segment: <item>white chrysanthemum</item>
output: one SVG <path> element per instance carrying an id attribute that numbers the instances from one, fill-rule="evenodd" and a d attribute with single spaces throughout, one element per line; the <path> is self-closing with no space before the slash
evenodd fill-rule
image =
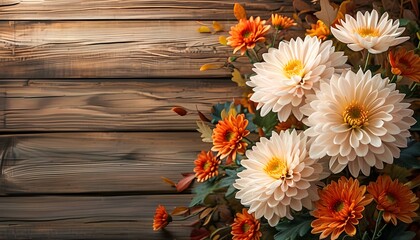
<path id="1" fill-rule="evenodd" d="M 251 100 L 258 103 L 257 109 L 261 109 L 261 115 L 264 116 L 271 111 L 278 113 L 278 117 L 280 121 L 286 121 L 292 113 L 299 121 L 304 117 L 299 108 L 305 103 L 304 99 L 306 94 L 311 93 L 318 88 L 320 81 L 327 81 L 336 72 L 341 72 L 346 66 L 347 57 L 343 55 L 343 52 L 334 52 L 334 48 L 330 40 L 323 42 L 316 37 L 306 36 L 304 40 L 300 38 L 286 42 L 282 41 L 279 45 L 278 49 L 274 48 L 270 48 L 267 53 L 263 54 L 264 62 L 254 64 L 253 70 L 257 75 L 251 77 L 247 84 L 253 88 L 254 93 L 251 98 Z"/>
<path id="2" fill-rule="evenodd" d="M 273 132 L 271 139 L 263 138 L 252 149 L 246 152 L 247 159 L 242 160 L 241 163 L 246 169 L 238 174 L 239 179 L 232 185 L 239 190 L 236 194 L 236 198 L 240 199 L 242 204 L 250 207 L 248 212 L 252 213 L 255 212 L 255 217 L 260 219 L 263 215 L 268 221 L 271 226 L 275 226 L 279 222 L 280 218 L 286 217 L 292 220 L 291 209 L 298 211 L 302 210 L 302 206 L 308 209 L 312 209 L 312 202 L 318 200 L 317 185 L 322 183 L 318 181 L 328 176 L 328 166 L 323 167 L 317 160 L 310 159 L 308 155 L 307 140 L 303 133 L 297 134 L 295 130 L 291 131 L 283 131 L 278 134 Z"/>
<path id="3" fill-rule="evenodd" d="M 320 158 L 326 155 L 331 156 L 329 164 L 332 173 L 339 173 L 348 165 L 351 174 L 356 178 L 361 170 L 367 177 L 370 173 L 370 168 L 374 166 L 380 170 L 384 167 L 383 162 L 391 164 L 394 158 L 400 157 L 400 147 L 406 147 L 407 139 L 410 135 L 408 130 L 416 121 L 412 118 L 413 110 L 407 108 L 411 104 L 401 102 L 405 96 L 396 89 L 396 84 L 388 84 L 388 79 L 382 79 L 379 74 L 372 76 L 370 70 L 365 73 L 361 69 L 356 73 L 349 71 L 339 76 L 333 76 L 329 83 L 323 83 L 316 95 L 308 96 L 308 103 L 301 109 L 310 116 L 304 122 L 310 127 L 304 132 L 313 142 L 310 147 L 309 155 L 313 158 Z"/>
<path id="4" fill-rule="evenodd" d="M 360 12 L 357 12 L 356 20 L 352 16 L 345 14 L 345 21 L 341 20 L 341 25 L 337 24 L 336 28 L 332 27 L 331 31 L 335 38 L 344 43 L 346 43 L 349 48 L 354 51 L 360 51 L 363 49 L 367 49 L 370 53 L 375 54 L 381 53 L 387 51 L 389 47 L 397 45 L 409 39 L 409 37 L 399 37 L 406 28 L 399 27 L 399 21 L 397 20 L 393 21 L 392 19 L 388 20 L 388 14 L 384 13 L 378 21 L 378 14 L 376 10 L 374 10 L 370 13 L 366 11 L 364 15 Z"/>

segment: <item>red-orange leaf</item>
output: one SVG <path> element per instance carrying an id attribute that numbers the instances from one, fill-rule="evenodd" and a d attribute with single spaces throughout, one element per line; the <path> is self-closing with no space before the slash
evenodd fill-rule
<path id="1" fill-rule="evenodd" d="M 185 176 L 176 184 L 176 188 L 178 192 L 181 192 L 185 190 L 190 186 L 192 182 L 195 178 L 195 174 L 194 173 L 190 173 L 190 174 Z"/>
<path id="2" fill-rule="evenodd" d="M 181 116 L 183 116 L 187 114 L 187 110 L 185 108 L 181 107 L 173 107 L 171 110 Z"/>
<path id="3" fill-rule="evenodd" d="M 242 5 L 238 3 L 235 3 L 234 6 L 234 14 L 238 21 L 241 19 L 247 19 L 246 11 Z"/>

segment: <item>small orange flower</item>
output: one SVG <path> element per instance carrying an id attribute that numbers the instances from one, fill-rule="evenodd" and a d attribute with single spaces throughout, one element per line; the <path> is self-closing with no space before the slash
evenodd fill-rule
<path id="1" fill-rule="evenodd" d="M 286 16 L 284 16 L 277 14 L 272 14 L 271 16 L 271 20 L 272 26 L 278 30 L 282 30 L 287 29 L 291 27 L 296 25 L 295 21 L 292 19 Z"/>
<path id="2" fill-rule="evenodd" d="M 305 34 L 313 37 L 314 36 L 318 37 L 318 39 L 322 40 L 326 40 L 331 33 L 328 27 L 320 20 L 318 20 L 316 24 L 311 24 L 311 29 L 307 29 Z"/>
<path id="3" fill-rule="evenodd" d="M 227 157 L 227 164 L 233 163 L 231 162 L 236 159 L 236 154 L 238 153 L 242 155 L 244 154 L 247 146 L 247 143 L 243 141 L 243 138 L 247 136 L 250 132 L 246 128 L 248 124 L 248 120 L 244 118 L 244 114 L 240 114 L 235 117 L 234 115 L 230 115 L 223 120 L 219 121 L 214 130 L 212 135 L 213 143 L 212 151 L 217 151 L 219 156 L 223 159 L 223 158 Z"/>
<path id="4" fill-rule="evenodd" d="M 205 152 L 206 151 L 201 151 L 198 155 L 196 160 L 194 162 L 195 166 L 194 171 L 198 182 L 203 182 L 213 177 L 218 175 L 218 169 L 219 165 L 221 162 L 218 158 L 214 157 L 213 153 L 211 151 Z"/>
<path id="5" fill-rule="evenodd" d="M 359 186 L 358 180 L 348 179 L 341 177 L 338 181 L 338 183 L 334 181 L 319 192 L 320 198 L 315 204 L 315 210 L 311 213 L 316 219 L 310 224 L 313 228 L 311 232 L 312 234 L 321 233 L 320 239 L 324 239 L 331 234 L 331 239 L 334 240 L 338 238 L 341 233 L 345 231 L 347 235 L 352 236 L 356 235 L 356 230 L 355 225 L 359 224 L 359 219 L 363 218 L 362 212 L 364 211 L 365 206 L 369 204 L 372 200 L 372 197 L 365 196 L 366 186 Z"/>
<path id="6" fill-rule="evenodd" d="M 232 230 L 231 233 L 233 236 L 232 240 L 259 240 L 262 235 L 263 234 L 259 231 L 260 227 L 260 223 L 256 218 L 255 220 L 254 214 L 249 214 L 246 208 L 242 209 L 242 213 L 237 213 L 235 218 L 234 221 L 231 226 Z"/>
<path id="7" fill-rule="evenodd" d="M 164 206 L 160 205 L 158 205 L 158 206 L 156 209 L 155 216 L 154 214 L 153 229 L 155 231 L 157 231 L 166 227 L 172 220 L 171 216 L 168 214 Z"/>
<path id="8" fill-rule="evenodd" d="M 405 223 L 410 223 L 413 221 L 412 218 L 417 216 L 416 211 L 420 205 L 417 203 L 415 203 L 418 199 L 414 193 L 406 186 L 398 181 L 397 179 L 393 181 L 389 176 L 379 176 L 376 182 L 371 182 L 367 188 L 367 190 L 373 197 L 377 205 L 378 210 L 384 211 L 383 216 L 384 220 L 387 222 L 391 221 L 395 226 L 397 223 L 397 219 Z"/>
<path id="9" fill-rule="evenodd" d="M 260 17 L 255 17 L 257 18 L 250 17 L 249 20 L 245 19 L 240 19 L 238 24 L 231 27 L 230 35 L 227 39 L 227 45 L 233 46 L 234 50 L 233 53 L 235 53 L 239 50 L 241 50 L 241 56 L 245 53 L 247 49 L 253 49 L 257 42 L 265 42 L 265 35 L 269 29 L 271 25 L 265 25 L 266 21 L 260 19 Z"/>
<path id="10" fill-rule="evenodd" d="M 390 51 L 389 54 L 389 59 L 391 66 L 391 72 L 395 75 L 400 75 L 408 78 L 418 83 L 420 82 L 420 55 L 415 54 L 413 50 L 408 51 L 404 48 L 397 48 L 396 52 Z"/>

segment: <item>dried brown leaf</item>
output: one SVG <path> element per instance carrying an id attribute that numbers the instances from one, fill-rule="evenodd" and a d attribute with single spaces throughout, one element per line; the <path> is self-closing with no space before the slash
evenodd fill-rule
<path id="1" fill-rule="evenodd" d="M 320 0 L 320 2 L 321 10 L 313 14 L 317 17 L 317 18 L 324 22 L 328 27 L 333 23 L 337 16 L 338 9 L 334 9 L 330 3 L 329 0 Z"/>
<path id="2" fill-rule="evenodd" d="M 176 184 L 171 180 L 165 177 L 161 177 L 164 182 L 172 186 L 172 187 L 176 187 Z"/>
<path id="3" fill-rule="evenodd" d="M 189 212 L 189 208 L 187 207 L 179 206 L 181 207 L 177 207 L 172 211 L 171 215 L 176 216 L 181 216 Z"/>

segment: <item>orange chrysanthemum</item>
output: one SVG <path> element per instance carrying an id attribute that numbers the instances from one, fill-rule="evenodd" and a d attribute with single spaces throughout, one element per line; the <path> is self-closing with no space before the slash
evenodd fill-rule
<path id="1" fill-rule="evenodd" d="M 279 30 L 284 30 L 296 25 L 295 21 L 292 19 L 286 16 L 284 16 L 277 14 L 272 14 L 271 17 L 271 23 L 273 27 Z"/>
<path id="2" fill-rule="evenodd" d="M 418 83 L 420 82 L 420 55 L 415 54 L 413 50 L 408 51 L 404 48 L 397 48 L 396 52 L 390 51 L 389 54 L 389 59 L 391 66 L 391 72 L 395 75 L 400 75 L 408 78 Z"/>
<path id="3" fill-rule="evenodd" d="M 355 225 L 359 224 L 359 219 L 363 218 L 362 212 L 364 211 L 365 206 L 369 204 L 372 200 L 370 196 L 365 196 L 366 186 L 359 186 L 358 180 L 348 179 L 341 177 L 338 181 L 338 183 L 334 181 L 319 192 L 320 198 L 316 203 L 315 210 L 311 213 L 316 219 L 310 224 L 313 228 L 311 232 L 314 234 L 321 232 L 320 239 L 323 239 L 330 235 L 332 240 L 337 239 L 344 230 L 348 236 L 353 236 L 356 234 L 356 230 Z"/>
<path id="4" fill-rule="evenodd" d="M 213 143 L 212 151 L 216 151 L 219 153 L 216 155 L 221 157 L 221 159 L 227 157 L 227 164 L 233 163 L 231 162 L 236 159 L 237 152 L 242 155 L 246 152 L 247 143 L 243 141 L 243 138 L 247 136 L 250 132 L 246 128 L 248 124 L 248 120 L 244 118 L 244 114 L 240 114 L 235 117 L 234 115 L 230 115 L 223 120 L 219 121 L 214 130 L 212 135 Z"/>
<path id="5" fill-rule="evenodd" d="M 172 220 L 171 216 L 168 214 L 165 207 L 161 205 L 157 205 L 159 206 L 156 209 L 155 216 L 154 214 L 153 229 L 155 231 L 157 231 L 166 227 Z"/>
<path id="6" fill-rule="evenodd" d="M 384 220 L 387 222 L 391 221 L 395 226 L 397 223 L 397 219 L 405 223 L 409 223 L 413 222 L 412 217 L 416 217 L 417 215 L 415 211 L 419 208 L 419 204 L 415 202 L 419 199 L 416 196 L 408 187 L 401 183 L 397 179 L 393 181 L 389 176 L 379 176 L 376 182 L 372 182 L 368 185 L 367 190 L 373 197 L 377 205 L 378 210 L 384 211 L 383 216 Z"/>
<path id="7" fill-rule="evenodd" d="M 265 35 L 269 29 L 271 25 L 265 25 L 266 21 L 260 19 L 260 17 L 252 18 L 251 16 L 249 20 L 245 19 L 241 19 L 237 25 L 231 27 L 230 35 L 227 39 L 227 45 L 233 46 L 234 50 L 233 53 L 236 53 L 239 49 L 241 52 L 241 56 L 245 53 L 247 49 L 253 49 L 257 42 L 265 42 Z"/>
<path id="8" fill-rule="evenodd" d="M 307 29 L 305 34 L 313 37 L 314 36 L 318 37 L 318 39 L 322 40 L 326 40 L 331 33 L 328 27 L 320 20 L 318 20 L 316 24 L 311 24 L 311 29 Z"/>
<path id="9" fill-rule="evenodd" d="M 231 233 L 233 236 L 232 240 L 259 240 L 262 235 L 263 234 L 259 231 L 260 227 L 260 222 L 256 219 L 255 218 L 253 214 L 249 214 L 246 208 L 242 209 L 242 213 L 237 213 L 233 223 L 232 222 L 231 229 L 232 227 Z"/>
<path id="10" fill-rule="evenodd" d="M 196 160 L 194 162 L 195 166 L 194 171 L 198 182 L 203 182 L 213 177 L 218 175 L 218 170 L 219 164 L 222 162 L 216 157 L 215 157 L 211 151 L 205 152 L 206 151 L 201 151 L 198 155 Z"/>

